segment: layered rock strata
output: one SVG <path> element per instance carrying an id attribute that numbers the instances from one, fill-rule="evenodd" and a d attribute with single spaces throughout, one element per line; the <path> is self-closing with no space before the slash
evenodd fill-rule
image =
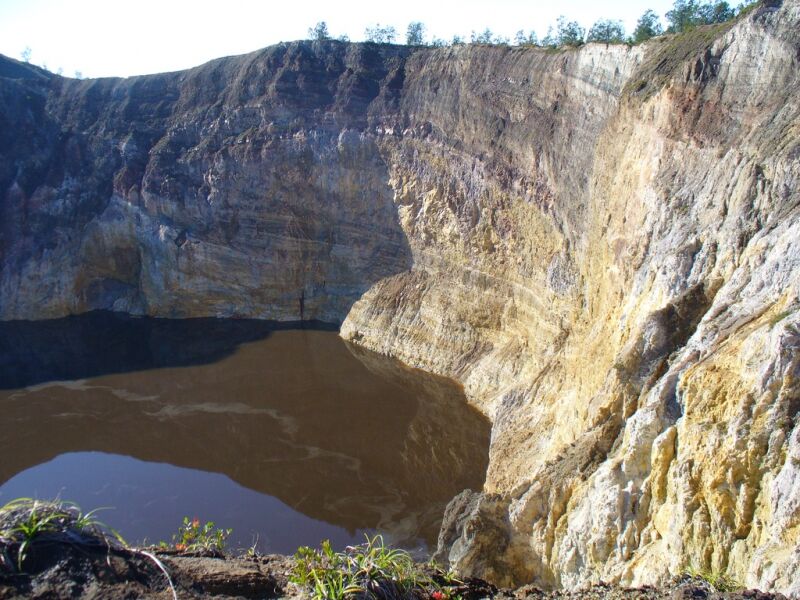
<path id="1" fill-rule="evenodd" d="M 751 586 L 800 595 L 800 351 L 800 1 L 764 3 L 737 21 L 634 47 L 598 45 L 559 51 L 475 46 L 423 49 L 327 42 L 286 44 L 179 73 L 118 80 L 70 81 L 6 60 L 0 68 L 0 318 L 41 318 L 100 308 L 163 316 L 205 315 L 342 321 L 344 338 L 462 382 L 470 400 L 494 422 L 486 489 L 453 502 L 440 554 L 456 567 L 497 581 L 573 587 L 604 579 L 633 585 L 663 581 L 691 566 L 725 572 Z"/>

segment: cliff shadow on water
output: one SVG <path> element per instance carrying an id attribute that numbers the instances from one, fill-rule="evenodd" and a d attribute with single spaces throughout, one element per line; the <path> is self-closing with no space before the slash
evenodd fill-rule
<path id="1" fill-rule="evenodd" d="M 218 319 L 214 318 L 168 319 L 137 317 L 105 311 L 92 312 L 63 318 L 38 321 L 0 321 L 0 390 L 11 390 L 53 381 L 71 381 L 106 375 L 171 367 L 186 367 L 213 363 L 231 355 L 243 344 L 265 339 L 275 331 L 292 329 L 337 330 L 337 325 L 318 321 L 279 322 L 250 319 Z"/>

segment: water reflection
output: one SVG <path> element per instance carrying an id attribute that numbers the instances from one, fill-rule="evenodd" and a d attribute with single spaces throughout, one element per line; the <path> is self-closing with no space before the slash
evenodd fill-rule
<path id="1" fill-rule="evenodd" d="M 13 344 L 6 339 L 0 374 L 0 419 L 3 425 L 0 501 L 58 484 L 78 490 L 105 488 L 120 514 L 146 502 L 155 522 L 163 506 L 190 515 L 210 516 L 226 511 L 247 526 L 242 544 L 249 544 L 251 530 L 266 538 L 266 549 L 285 552 L 303 542 L 298 534 L 335 538 L 347 543 L 362 530 L 382 531 L 403 545 L 434 544 L 444 505 L 463 488 L 480 488 L 486 468 L 489 430 L 486 420 L 465 405 L 459 389 L 450 382 L 409 369 L 396 362 L 347 345 L 334 332 L 313 330 L 273 330 L 257 322 L 217 321 L 158 321 L 97 314 L 44 324 L 39 338 L 35 324 L 26 323 Z M 133 539 L 160 536 L 131 522 L 118 523 L 111 512 L 103 516 Z M 161 536 L 167 538 L 177 524 L 171 520 Z M 177 490 L 190 490 L 180 501 L 175 500 Z M 126 485 L 138 491 L 125 494 L 118 492 Z M 273 529 L 263 524 L 268 511 Z M 98 476 L 81 484 L 89 472 Z M 214 509 L 206 504 L 218 495 Z"/>

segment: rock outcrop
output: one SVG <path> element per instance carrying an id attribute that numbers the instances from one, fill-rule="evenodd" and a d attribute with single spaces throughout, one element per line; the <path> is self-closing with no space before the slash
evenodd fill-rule
<path id="1" fill-rule="evenodd" d="M 468 46 L 439 49 L 301 42 L 216 61 L 186 72 L 118 80 L 72 81 L 7 60 L 0 64 L 0 318 L 41 318 L 101 308 L 162 316 L 206 315 L 341 321 L 344 338 L 462 382 L 469 397 L 494 423 L 484 496 L 461 495 L 451 508 L 442 554 L 459 569 L 510 583 L 574 587 L 601 580 L 633 584 L 662 582 L 690 566 L 726 572 L 749 586 L 800 595 L 800 248 L 800 1 L 765 2 L 737 21 L 634 47 L 593 44 L 567 51 Z"/>
<path id="2" fill-rule="evenodd" d="M 376 281 L 411 268 L 412 257 L 394 208 L 387 166 L 377 151 L 376 136 L 366 134 L 374 113 L 391 112 L 402 85 L 403 48 L 369 48 L 333 43 L 279 45 L 249 56 L 219 60 L 188 72 L 125 79 L 69 80 L 6 62 L 0 98 L 3 137 L 0 141 L 0 187 L 3 191 L 0 296 L 0 318 L 43 318 L 99 308 L 162 316 L 240 316 L 286 320 L 341 321 L 354 301 Z"/>

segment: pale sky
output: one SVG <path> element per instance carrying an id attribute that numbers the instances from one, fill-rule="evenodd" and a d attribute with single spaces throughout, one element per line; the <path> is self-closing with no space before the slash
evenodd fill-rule
<path id="1" fill-rule="evenodd" d="M 57 0 L 0 0 L 0 53 L 19 60 L 25 47 L 32 49 L 31 62 L 71 76 L 78 70 L 86 77 L 124 76 L 178 70 L 198 65 L 218 57 L 249 52 L 278 42 L 308 38 L 307 30 L 318 21 L 326 21 L 332 36 L 347 34 L 353 42 L 363 40 L 365 27 L 377 24 L 394 26 L 398 32 L 398 42 L 403 42 L 409 21 L 421 21 L 426 25 L 428 36 L 435 35 L 448 41 L 456 34 L 468 39 L 472 30 L 481 31 L 488 27 L 495 33 L 511 38 L 518 29 L 535 30 L 540 39 L 561 14 L 587 28 L 600 18 L 620 19 L 630 34 L 640 15 L 649 7 L 662 17 L 673 5 L 673 0 L 565 0 L 559 2 L 523 0 L 398 0 L 391 2 L 348 0 L 303 0 L 272 2 L 264 0 Z"/>

